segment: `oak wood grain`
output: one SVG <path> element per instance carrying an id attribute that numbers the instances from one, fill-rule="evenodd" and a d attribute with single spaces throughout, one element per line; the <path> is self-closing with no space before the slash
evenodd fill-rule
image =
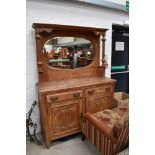
<path id="1" fill-rule="evenodd" d="M 104 59 L 105 47 L 105 37 L 107 29 L 101 28 L 83 27 L 79 26 L 65 25 L 34 23 L 33 27 L 35 30 L 36 46 L 37 58 L 38 74 L 39 80 L 37 86 L 39 97 L 39 101 L 41 120 L 41 124 L 43 132 L 45 143 L 48 149 L 51 141 L 56 139 L 70 135 L 84 130 L 85 124 L 85 113 L 89 111 L 91 112 L 95 112 L 109 108 L 113 108 L 114 90 L 116 80 L 105 77 L 105 69 L 102 64 L 100 67 L 100 46 L 102 47 L 102 60 Z M 43 52 L 43 48 L 46 41 L 52 38 L 57 37 L 63 37 L 61 36 L 75 37 L 79 37 L 84 38 L 92 42 L 95 50 L 95 54 L 92 63 L 85 67 L 73 69 L 60 69 L 49 66 L 46 62 L 45 54 Z M 102 44 L 100 45 L 100 38 L 102 34 Z"/>

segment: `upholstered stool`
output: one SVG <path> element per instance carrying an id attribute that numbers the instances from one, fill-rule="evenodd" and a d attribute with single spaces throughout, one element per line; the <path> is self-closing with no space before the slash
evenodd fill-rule
<path id="1" fill-rule="evenodd" d="M 116 154 L 121 151 L 128 147 L 129 142 L 129 115 L 128 100 L 123 100 L 125 101 L 120 102 L 118 107 L 111 110 L 109 109 L 95 113 L 90 113 L 89 111 L 86 115 L 86 125 L 84 131 L 83 131 L 85 136 L 92 142 L 103 155 L 112 155 Z"/>

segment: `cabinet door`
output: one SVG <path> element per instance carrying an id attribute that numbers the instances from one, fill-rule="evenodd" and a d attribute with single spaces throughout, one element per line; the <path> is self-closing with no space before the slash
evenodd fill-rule
<path id="1" fill-rule="evenodd" d="M 81 100 L 72 100 L 70 101 L 64 101 L 63 104 L 59 104 L 59 106 L 52 107 L 51 110 L 51 130 L 52 136 L 59 137 L 65 136 L 76 132 L 80 130 L 80 115 L 81 109 L 80 111 L 81 103 L 82 103 Z"/>
<path id="2" fill-rule="evenodd" d="M 93 113 L 104 110 L 104 109 L 111 108 L 112 102 L 112 95 L 108 94 L 97 94 L 99 95 L 95 95 L 91 97 L 88 97 L 86 101 L 86 112 L 88 112 L 88 111 Z"/>

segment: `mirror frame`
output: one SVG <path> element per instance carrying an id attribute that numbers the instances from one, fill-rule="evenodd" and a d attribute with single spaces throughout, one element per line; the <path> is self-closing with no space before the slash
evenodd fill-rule
<path id="1" fill-rule="evenodd" d="M 36 45 L 37 57 L 37 61 L 39 78 L 39 82 L 48 82 L 58 80 L 70 79 L 82 77 L 103 76 L 105 71 L 104 67 L 100 65 L 100 35 L 102 35 L 102 59 L 104 59 L 105 41 L 105 36 L 107 29 L 95 28 L 86 27 L 74 26 L 63 25 L 49 24 L 33 23 L 33 25 L 32 25 L 35 30 Z M 93 61 L 87 66 L 79 68 L 71 69 L 63 69 L 55 68 L 50 66 L 46 63 L 45 58 L 43 54 L 43 48 L 45 43 L 50 39 L 51 39 L 55 37 L 67 37 L 78 37 L 86 39 L 92 42 L 92 43 L 94 47 L 95 53 Z"/>

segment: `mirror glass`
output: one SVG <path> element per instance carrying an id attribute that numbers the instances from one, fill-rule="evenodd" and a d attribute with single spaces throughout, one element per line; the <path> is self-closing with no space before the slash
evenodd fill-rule
<path id="1" fill-rule="evenodd" d="M 83 38 L 71 37 L 56 37 L 47 41 L 44 46 L 43 50 L 45 59 L 48 65 L 53 67 L 65 69 L 71 69 L 83 67 L 89 65 L 93 60 L 94 54 L 94 48 L 92 42 Z"/>

